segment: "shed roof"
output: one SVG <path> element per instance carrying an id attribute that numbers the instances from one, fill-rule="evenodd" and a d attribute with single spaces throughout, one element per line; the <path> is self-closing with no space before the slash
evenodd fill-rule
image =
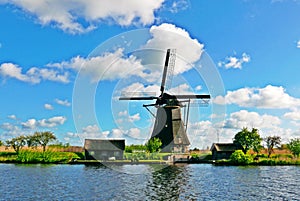
<path id="1" fill-rule="evenodd" d="M 214 149 L 219 152 L 219 151 L 228 152 L 234 152 L 236 150 L 243 150 L 243 147 L 241 145 L 232 143 L 213 143 L 211 149 L 209 150 L 213 151 Z"/>
<path id="2" fill-rule="evenodd" d="M 84 149 L 91 150 L 125 150 L 125 139 L 85 139 Z"/>

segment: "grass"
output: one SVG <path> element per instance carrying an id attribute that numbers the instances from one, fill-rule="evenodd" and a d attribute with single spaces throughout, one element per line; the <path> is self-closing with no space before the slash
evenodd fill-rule
<path id="1" fill-rule="evenodd" d="M 142 152 L 138 152 L 136 153 L 124 153 L 124 159 L 127 160 L 135 161 L 148 160 L 153 160 L 157 161 L 166 160 L 166 158 L 172 153 L 150 153 Z"/>
<path id="2" fill-rule="evenodd" d="M 25 163 L 67 163 L 75 159 L 82 159 L 83 154 L 81 153 L 67 152 L 60 152 L 49 150 L 43 152 L 39 150 L 32 150 L 26 149 L 28 150 L 20 150 L 18 154 L 14 152 L 0 152 L 0 162 L 4 162 Z"/>
<path id="3" fill-rule="evenodd" d="M 234 162 L 231 160 L 224 160 L 216 161 L 215 165 L 239 165 L 243 166 L 246 165 L 265 166 L 271 166 L 290 165 L 300 165 L 300 158 L 295 158 L 290 154 L 274 154 L 270 156 L 270 158 L 267 157 L 267 154 L 262 154 L 258 155 L 258 160 L 254 160 L 255 156 L 257 156 L 252 154 L 250 155 L 253 159 L 251 162 L 247 163 L 238 163 Z"/>

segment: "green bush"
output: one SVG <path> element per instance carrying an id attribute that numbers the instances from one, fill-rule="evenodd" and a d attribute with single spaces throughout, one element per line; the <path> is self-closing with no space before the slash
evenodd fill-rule
<path id="1" fill-rule="evenodd" d="M 230 160 L 233 164 L 240 165 L 245 165 L 249 164 L 253 162 L 253 158 L 250 155 L 244 154 L 245 153 L 241 150 L 237 150 L 230 156 Z"/>

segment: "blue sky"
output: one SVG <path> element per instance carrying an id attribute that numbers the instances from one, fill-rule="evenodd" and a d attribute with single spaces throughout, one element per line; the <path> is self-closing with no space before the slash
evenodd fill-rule
<path id="1" fill-rule="evenodd" d="M 68 1 L 0 0 L 0 94 L 1 98 L 0 115 L 0 140 L 5 140 L 22 134 L 26 135 L 41 130 L 49 130 L 54 132 L 61 142 L 81 145 L 84 138 L 126 138 L 127 143 L 143 143 L 150 136 L 153 123 L 151 116 L 142 106 L 145 102 L 121 102 L 117 100 L 122 92 L 156 92 L 159 87 L 165 51 L 168 48 L 176 48 L 177 55 L 173 81 L 168 91 L 172 93 L 186 93 L 213 94 L 209 107 L 193 107 L 188 128 L 188 134 L 193 147 L 204 148 L 217 141 L 217 132 L 221 142 L 230 142 L 235 134 L 243 127 L 258 128 L 262 136 L 280 135 L 285 143 L 291 138 L 300 137 L 300 85 L 299 78 L 300 54 L 300 0 L 268 0 L 264 1 L 244 0 L 235 0 L 219 1 L 215 0 L 191 1 L 178 0 L 172 1 L 157 0 L 141 2 L 136 0 L 116 1 Z"/>

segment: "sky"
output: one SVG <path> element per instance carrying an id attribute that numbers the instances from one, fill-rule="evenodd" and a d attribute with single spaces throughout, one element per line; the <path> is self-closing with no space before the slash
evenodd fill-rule
<path id="1" fill-rule="evenodd" d="M 97 1 L 71 0 L 67 1 L 47 0 L 0 0 L 0 95 L 1 99 L 0 112 L 0 140 L 4 141 L 20 135 L 29 135 L 37 131 L 53 131 L 60 142 L 82 146 L 85 138 L 126 138 L 126 144 L 140 144 L 149 139 L 155 118 L 141 105 L 151 103 L 151 101 L 119 101 L 119 96 L 126 94 L 159 95 L 159 91 L 165 54 L 168 48 L 177 49 L 174 70 L 167 81 L 168 85 L 167 92 L 173 94 L 211 94 L 211 99 L 208 106 L 204 107 L 196 100 L 191 106 L 187 129 L 192 148 L 206 148 L 214 142 L 231 142 L 235 134 L 245 127 L 258 129 L 261 137 L 279 135 L 286 144 L 291 138 L 300 138 L 300 83 L 299 79 L 300 57 L 300 0 L 228 0 L 224 1 L 212 0 L 156 0 L 150 1 L 132 0 L 107 0 Z M 155 108 L 150 109 L 155 114 Z"/>

